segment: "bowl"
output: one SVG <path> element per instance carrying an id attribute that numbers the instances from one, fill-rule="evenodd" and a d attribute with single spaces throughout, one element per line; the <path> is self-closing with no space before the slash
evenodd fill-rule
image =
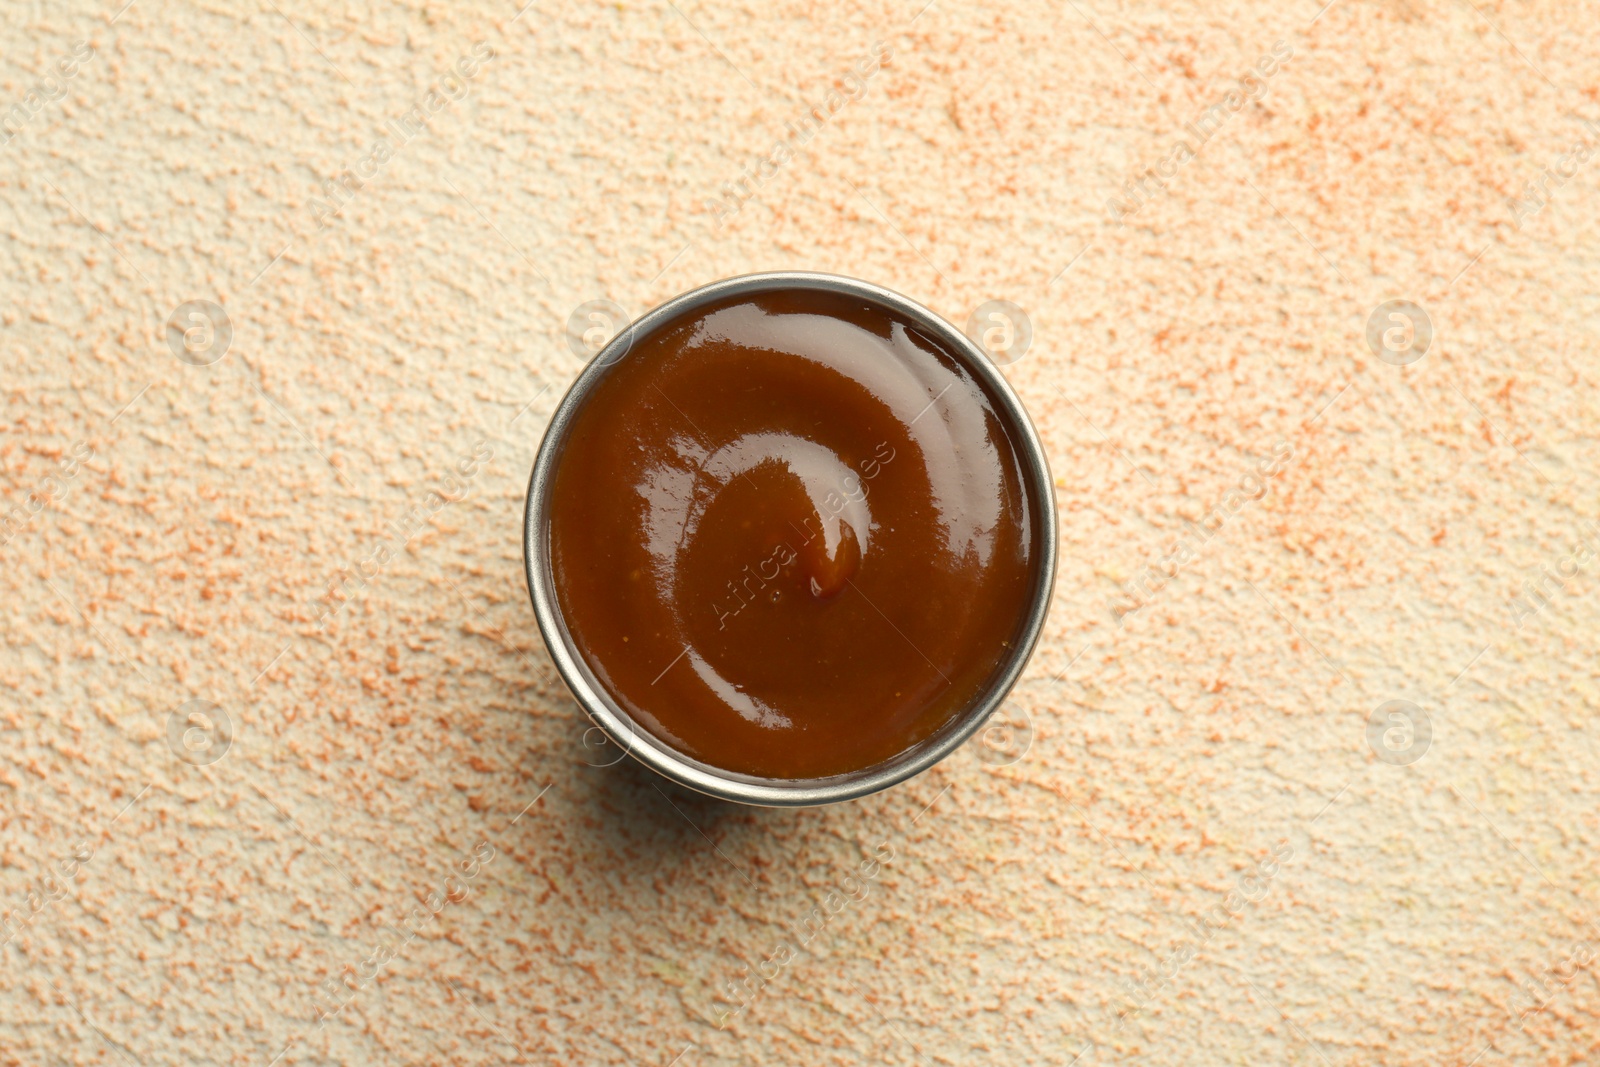
<path id="1" fill-rule="evenodd" d="M 554 663 L 576 700 L 605 740 L 654 772 L 694 791 L 740 804 L 781 807 L 822 805 L 850 800 L 887 789 L 928 769 L 966 743 L 1002 704 L 1025 669 L 1047 617 L 1057 563 L 1058 539 L 1053 486 L 1045 451 L 1019 399 L 981 347 L 940 316 L 903 295 L 865 281 L 825 273 L 786 271 L 746 275 L 712 283 L 671 299 L 624 327 L 594 356 L 569 389 L 548 424 L 531 473 L 525 511 L 524 560 L 534 615 Z M 790 779 L 762 778 L 715 767 L 673 749 L 633 720 L 611 695 L 586 663 L 564 619 L 557 595 L 550 548 L 552 482 L 569 428 L 600 382 L 634 350 L 638 341 L 681 316 L 717 302 L 779 290 L 819 290 L 879 305 L 931 338 L 977 380 L 1003 419 L 1016 455 L 1038 555 L 1036 578 L 1019 634 L 990 677 L 989 683 L 940 729 L 891 759 L 866 768 L 824 778 Z"/>

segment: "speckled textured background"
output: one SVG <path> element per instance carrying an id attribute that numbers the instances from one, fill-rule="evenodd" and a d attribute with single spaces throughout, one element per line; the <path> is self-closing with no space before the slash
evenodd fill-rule
<path id="1" fill-rule="evenodd" d="M 1583 541 L 1597 507 L 1597 178 L 1600 62 L 1594 2 L 1409 0 L 1026 5 L 1007 12 L 960 3 L 494 5 L 114 2 L 0 10 L 4 263 L 0 731 L 0 1064 L 809 1064 L 1584 1064 L 1600 1058 L 1596 557 Z M 524 481 L 547 414 L 581 365 L 564 332 L 575 307 L 608 298 L 631 313 L 718 276 L 787 267 L 845 271 L 905 291 L 960 324 L 987 299 L 1026 310 L 1034 342 L 1006 371 L 1035 416 L 1058 482 L 1064 557 L 1047 637 L 1012 705 L 1013 750 L 972 747 L 890 794 L 822 811 L 745 811 L 686 794 L 593 749 L 535 631 L 520 568 Z M 325 189 L 480 44 L 495 54 L 330 212 Z M 1409 366 L 1376 359 L 1364 333 L 1374 307 L 1396 298 L 1426 309 L 1433 339 Z M 880 41 L 890 57 L 791 160 L 756 163 Z M 1180 167 L 1173 144 L 1280 40 L 1291 57 Z M 164 323 L 195 299 L 223 306 L 233 337 L 181 362 Z M 1123 184 L 1164 163 L 1172 174 L 1135 212 Z M 1412 701 L 1410 741 L 1384 712 L 1369 742 L 1368 717 L 1390 700 Z M 736 214 L 711 206 L 748 167 L 753 195 Z M 1278 447 L 1292 452 L 1257 500 L 1251 472 Z"/>

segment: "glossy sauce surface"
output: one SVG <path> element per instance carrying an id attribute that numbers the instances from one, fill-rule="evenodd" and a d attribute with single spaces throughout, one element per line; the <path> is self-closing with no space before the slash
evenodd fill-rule
<path id="1" fill-rule="evenodd" d="M 606 690 L 642 727 L 679 752 L 717 768 L 770 778 L 807 780 L 875 766 L 934 734 L 984 690 L 1019 638 L 1038 583 L 1037 509 L 1027 500 L 1016 447 L 991 396 L 955 359 L 888 309 L 837 294 L 792 288 L 697 309 L 638 340 L 593 389 L 571 423 L 550 484 L 550 559 L 559 607 L 581 655 Z"/>

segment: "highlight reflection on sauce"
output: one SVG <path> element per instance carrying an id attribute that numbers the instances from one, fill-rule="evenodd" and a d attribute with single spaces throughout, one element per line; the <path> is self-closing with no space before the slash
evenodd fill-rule
<path id="1" fill-rule="evenodd" d="M 735 299 L 690 313 L 641 339 L 595 388 L 571 424 L 552 482 L 550 550 L 559 607 L 585 663 L 624 710 L 671 748 L 718 768 L 770 778 L 816 778 L 875 766 L 934 734 L 982 691 L 1019 636 L 1036 584 L 1037 509 L 1026 499 L 1017 451 L 987 392 L 949 354 L 885 309 L 837 294 L 797 289 Z"/>

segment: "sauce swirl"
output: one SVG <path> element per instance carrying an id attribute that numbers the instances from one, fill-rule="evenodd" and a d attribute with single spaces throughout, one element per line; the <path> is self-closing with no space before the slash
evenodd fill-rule
<path id="1" fill-rule="evenodd" d="M 888 308 L 837 293 L 788 288 L 693 309 L 642 338 L 605 374 L 573 417 L 551 480 L 549 548 L 557 600 L 580 656 L 617 703 L 642 727 L 685 756 L 726 771 L 777 779 L 816 779 L 878 765 L 937 733 L 983 691 L 1019 639 L 1037 585 L 1039 509 L 1027 500 L 1017 443 L 993 399 L 957 358 Z"/>

